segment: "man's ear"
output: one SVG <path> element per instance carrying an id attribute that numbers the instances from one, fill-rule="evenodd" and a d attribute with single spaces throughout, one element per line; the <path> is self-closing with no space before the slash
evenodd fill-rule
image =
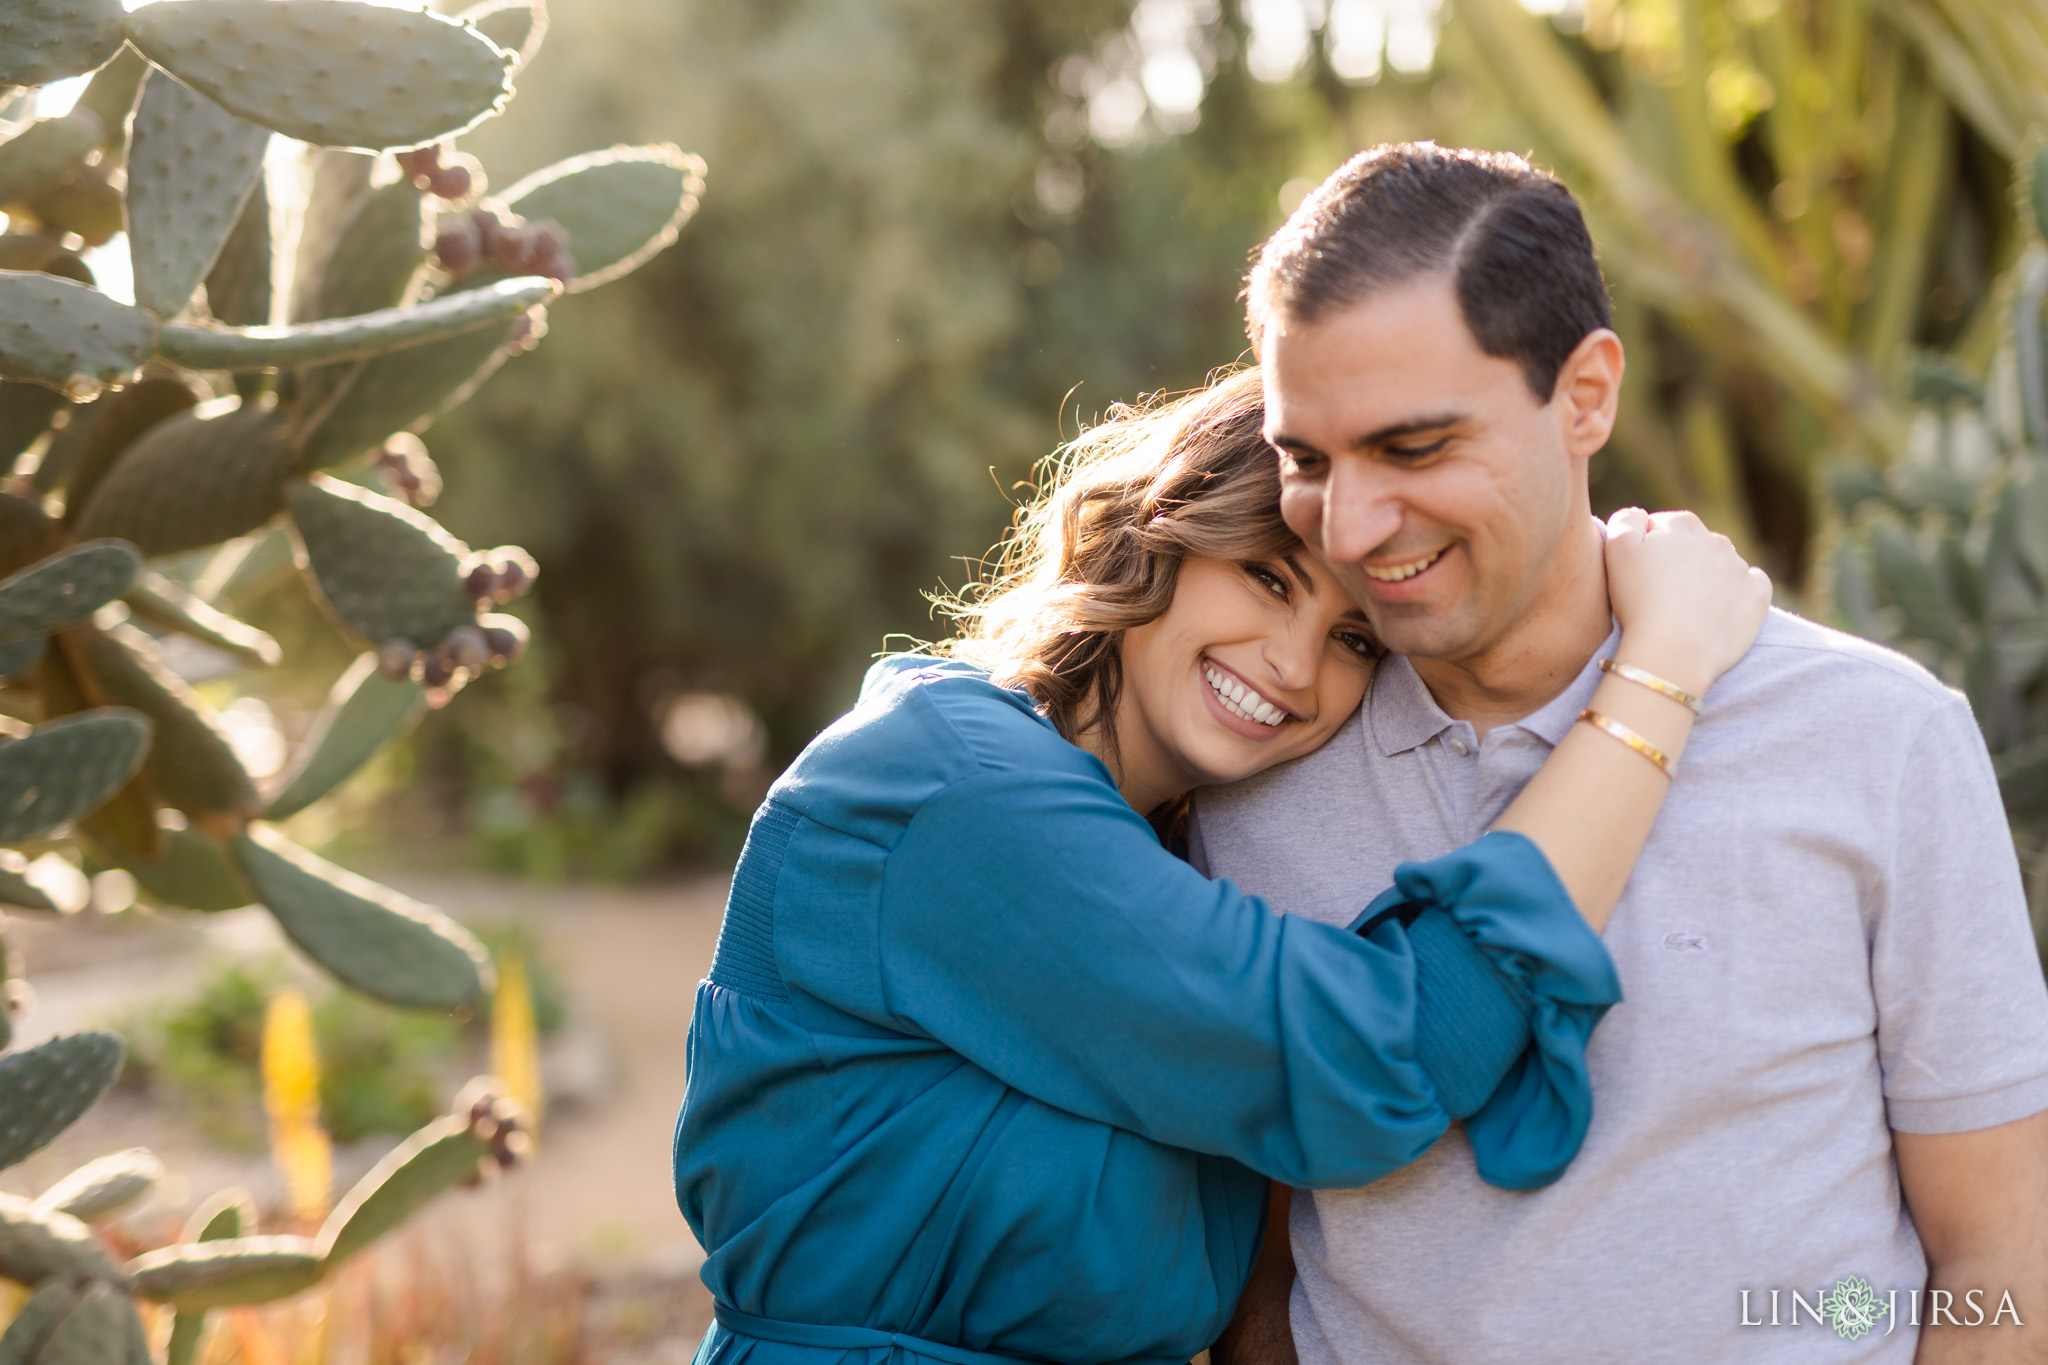
<path id="1" fill-rule="evenodd" d="M 1567 451 L 1576 458 L 1588 458 L 1605 446 L 1614 426 L 1626 363 L 1623 345 L 1614 331 L 1602 327 L 1586 335 L 1561 365 L 1552 401 L 1559 411 Z"/>

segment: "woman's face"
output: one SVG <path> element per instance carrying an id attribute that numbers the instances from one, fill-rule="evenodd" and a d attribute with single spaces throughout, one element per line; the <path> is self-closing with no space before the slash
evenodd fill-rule
<path id="1" fill-rule="evenodd" d="M 1328 571 L 1302 550 L 1269 561 L 1241 562 L 1191 557 L 1181 564 L 1175 595 L 1162 617 L 1124 633 L 1117 735 L 1125 793 L 1134 803 L 1162 801 L 1194 787 L 1236 781 L 1321 746 L 1360 703 L 1378 651 L 1366 619 Z"/>

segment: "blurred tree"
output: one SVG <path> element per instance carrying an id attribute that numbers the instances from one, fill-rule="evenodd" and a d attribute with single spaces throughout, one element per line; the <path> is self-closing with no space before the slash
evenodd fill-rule
<path id="1" fill-rule="evenodd" d="M 437 434 L 436 455 L 453 469 L 444 516 L 530 545 L 545 570 L 535 600 L 553 727 L 514 677 L 489 680 L 500 699 L 434 719 L 425 773 L 534 808 L 632 807 L 633 864 L 661 856 L 680 827 L 737 832 L 763 778 L 842 707 L 886 632 L 937 633 L 921 595 L 995 540 L 1030 464 L 1112 401 L 1189 386 L 1244 351 L 1236 293 L 1247 255 L 1314 183 L 1360 146 L 1409 136 L 1516 149 L 1556 168 L 1585 199 L 1634 363 L 1622 424 L 1595 489 L 1602 501 L 1692 506 L 1736 535 L 1796 595 L 1831 532 L 1817 473 L 1840 460 L 1888 461 L 1904 446 L 1906 362 L 1917 349 L 1951 349 L 1981 373 L 1990 358 L 2017 240 L 2007 180 L 2019 139 L 2048 108 L 2048 62 L 2014 61 L 2042 44 L 2044 0 L 1458 0 L 944 0 L 786 0 L 749 6 L 591 0 L 560 11 L 534 92 L 472 139 L 507 174 L 593 140 L 675 137 L 707 155 L 711 183 L 692 243 L 562 318 L 563 342 L 510 369 Z M 766 724 L 747 761 L 685 768 L 662 737 L 671 698 L 740 697 Z M 537 843 L 516 826 L 505 847 L 574 849 L 581 835 Z"/>

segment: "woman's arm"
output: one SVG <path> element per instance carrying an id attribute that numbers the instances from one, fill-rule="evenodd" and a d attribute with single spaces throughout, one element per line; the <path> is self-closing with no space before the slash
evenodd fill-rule
<path id="1" fill-rule="evenodd" d="M 1726 538 L 1710 532 L 1690 512 L 1648 514 L 1628 508 L 1609 520 L 1607 558 L 1610 598 L 1624 632 L 1614 656 L 1699 697 L 1747 651 L 1761 628 L 1770 604 L 1770 580 L 1745 564 Z M 1606 731 L 1576 723 L 1494 828 L 1524 834 L 1541 848 L 1588 923 L 1597 931 L 1605 927 L 1648 837 L 1672 780 L 1658 765 Z M 1695 715 L 1685 705 L 1636 682 L 1609 674 L 1588 707 L 1630 729 L 1676 764 L 1689 738 Z"/>

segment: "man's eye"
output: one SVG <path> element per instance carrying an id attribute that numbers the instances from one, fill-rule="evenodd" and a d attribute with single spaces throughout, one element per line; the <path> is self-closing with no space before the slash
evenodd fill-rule
<path id="1" fill-rule="evenodd" d="M 1279 451 L 1282 476 L 1312 480 L 1322 478 L 1328 463 L 1323 456 L 1285 449 Z"/>
<path id="2" fill-rule="evenodd" d="M 1447 437 L 1426 444 L 1414 445 L 1386 446 L 1385 451 L 1388 456 L 1398 460 L 1409 461 L 1420 460 L 1439 452 L 1447 444 Z"/>

